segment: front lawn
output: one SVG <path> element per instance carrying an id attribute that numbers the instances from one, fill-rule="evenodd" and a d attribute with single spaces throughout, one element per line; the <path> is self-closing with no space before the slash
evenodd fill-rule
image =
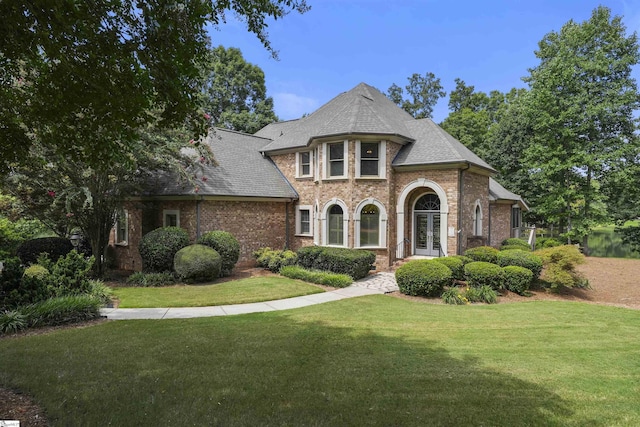
<path id="1" fill-rule="evenodd" d="M 0 385 L 21 389 L 42 404 L 54 425 L 107 425 L 130 426 L 179 425 L 270 426 L 402 425 L 579 426 L 640 426 L 640 354 L 638 350 L 640 311 L 570 302 L 537 302 L 476 306 L 435 305 L 378 295 L 323 304 L 294 310 L 202 319 L 115 321 L 83 329 L 70 329 L 42 335 L 0 339 Z"/>
<path id="2" fill-rule="evenodd" d="M 120 301 L 119 308 L 186 307 L 211 306 L 260 302 L 294 297 L 324 292 L 321 288 L 296 280 L 275 276 L 273 277 L 256 277 L 208 285 L 179 285 L 168 287 L 126 287 L 114 288 L 114 294 Z"/>

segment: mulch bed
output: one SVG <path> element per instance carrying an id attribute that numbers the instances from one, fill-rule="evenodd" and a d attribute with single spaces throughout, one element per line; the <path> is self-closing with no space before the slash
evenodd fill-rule
<path id="1" fill-rule="evenodd" d="M 512 293 L 508 293 L 500 298 L 500 303 L 510 303 L 540 300 L 578 301 L 596 304 L 609 305 L 635 309 L 640 309 L 640 285 L 637 278 L 640 277 L 640 260 L 608 258 L 587 258 L 587 262 L 578 268 L 589 280 L 591 289 L 571 289 L 558 293 L 552 293 L 541 290 L 533 291 L 531 297 L 523 297 Z M 21 427 L 35 426 L 49 426 L 43 410 L 28 396 L 16 391 L 0 388 L 0 420 L 21 420 Z M 11 337 L 32 335 L 48 333 L 56 330 L 72 328 L 83 328 L 106 322 L 105 318 L 73 325 L 52 327 L 36 329 L 13 335 Z M 274 274 L 262 269 L 255 268 L 237 271 L 233 276 L 220 280 L 226 281 L 258 276 L 266 276 Z M 423 302 L 441 303 L 440 299 L 430 299 L 409 297 L 396 292 L 391 295 Z"/>

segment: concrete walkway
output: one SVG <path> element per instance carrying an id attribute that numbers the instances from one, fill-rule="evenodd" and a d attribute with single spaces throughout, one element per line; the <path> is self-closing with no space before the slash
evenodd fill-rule
<path id="1" fill-rule="evenodd" d="M 355 297 L 392 292 L 398 289 L 393 273 L 381 272 L 369 276 L 354 283 L 348 287 L 332 291 L 285 299 L 256 303 L 203 307 L 153 308 L 102 308 L 99 314 L 111 320 L 159 319 L 172 319 L 206 317 L 221 316 L 283 310 L 298 308 Z"/>

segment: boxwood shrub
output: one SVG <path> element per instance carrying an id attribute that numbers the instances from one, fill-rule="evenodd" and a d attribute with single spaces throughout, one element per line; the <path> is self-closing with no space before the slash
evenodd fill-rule
<path id="1" fill-rule="evenodd" d="M 503 268 L 505 274 L 504 285 L 510 291 L 522 295 L 524 295 L 529 288 L 534 278 L 534 273 L 530 270 L 526 268 L 518 266 L 511 265 Z"/>
<path id="2" fill-rule="evenodd" d="M 505 245 L 500 247 L 500 251 L 511 250 L 519 250 L 527 252 L 531 252 L 531 250 L 530 248 L 526 248 L 519 245 Z"/>
<path id="3" fill-rule="evenodd" d="M 532 272 L 534 276 L 534 279 L 539 279 L 543 266 L 543 259 L 533 253 L 515 249 L 517 250 L 510 250 L 500 251 L 497 256 L 497 264 L 502 267 L 511 266 L 517 266 L 526 268 Z"/>
<path id="4" fill-rule="evenodd" d="M 463 281 L 464 279 L 464 265 L 472 261 L 469 257 L 459 256 L 441 257 L 433 259 L 445 265 L 452 271 L 453 279 Z"/>
<path id="5" fill-rule="evenodd" d="M 496 263 L 497 259 L 497 255 L 499 251 L 495 248 L 488 246 L 479 246 L 481 247 L 472 248 L 465 251 L 464 255 L 470 258 L 474 261 L 479 261 L 491 263 Z"/>
<path id="6" fill-rule="evenodd" d="M 53 262 L 57 261 L 60 257 L 64 256 L 73 250 L 73 246 L 68 239 L 59 237 L 45 237 L 25 241 L 17 248 L 17 255 L 25 266 L 36 263 L 37 260 L 41 253 L 46 253 Z"/>
<path id="7" fill-rule="evenodd" d="M 465 278 L 470 286 L 477 287 L 488 286 L 496 290 L 503 288 L 504 278 L 504 271 L 499 265 L 487 262 L 477 261 L 465 265 Z"/>
<path id="8" fill-rule="evenodd" d="M 524 240 L 519 238 L 507 238 L 501 242 L 501 249 L 506 246 L 515 247 L 521 247 L 525 250 L 530 250 L 531 248 L 527 241 Z"/>
<path id="9" fill-rule="evenodd" d="M 218 278 L 220 275 L 222 260 L 217 251 L 205 245 L 196 244 L 182 248 L 175 254 L 174 263 L 174 269 L 179 278 L 187 282 L 195 282 L 212 281 Z"/>
<path id="10" fill-rule="evenodd" d="M 298 264 L 305 268 L 324 271 L 330 271 L 336 273 L 349 275 L 355 280 L 366 277 L 368 273 L 373 267 L 376 257 L 375 253 L 366 250 L 356 249 L 309 246 L 298 249 Z"/>
<path id="11" fill-rule="evenodd" d="M 139 252 L 142 259 L 144 272 L 159 272 L 172 271 L 175 254 L 181 249 L 189 245 L 189 237 L 187 231 L 178 227 L 166 227 L 153 230 L 142 237 L 139 246 Z"/>
<path id="12" fill-rule="evenodd" d="M 404 264 L 397 269 L 395 274 L 397 283 L 401 293 L 414 296 L 439 296 L 445 286 L 452 284 L 453 276 L 451 270 L 444 264 L 435 260 L 414 260 Z"/>
<path id="13" fill-rule="evenodd" d="M 197 243 L 211 247 L 218 252 L 222 259 L 221 276 L 227 276 L 231 275 L 232 271 L 240 256 L 240 245 L 237 239 L 232 234 L 225 231 L 216 230 L 205 233 L 197 240 Z"/>

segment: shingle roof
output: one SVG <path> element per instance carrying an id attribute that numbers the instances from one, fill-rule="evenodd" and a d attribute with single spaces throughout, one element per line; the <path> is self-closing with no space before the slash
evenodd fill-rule
<path id="1" fill-rule="evenodd" d="M 265 153 L 272 153 L 284 150 L 307 147 L 313 139 L 330 136 L 367 134 L 371 135 L 390 136 L 406 144 L 393 162 L 393 166 L 423 165 L 468 162 L 495 173 L 493 168 L 429 119 L 417 120 L 395 104 L 377 89 L 364 83 L 361 83 L 352 89 L 337 96 L 310 115 L 298 120 L 270 124 L 255 134 L 274 140 L 264 148 Z"/>
<path id="2" fill-rule="evenodd" d="M 382 93 L 376 89 L 362 82 L 354 88 L 337 96 L 308 116 L 295 121 L 277 123 L 269 125 L 256 133 L 256 135 L 270 138 L 274 141 L 263 149 L 267 153 L 283 150 L 305 147 L 315 138 L 329 136 L 357 134 L 385 135 L 398 136 L 407 141 L 413 141 L 406 125 L 408 121 L 413 120 L 412 116 L 398 107 Z"/>
<path id="3" fill-rule="evenodd" d="M 529 210 L 528 206 L 525 202 L 520 196 L 505 189 L 502 185 L 492 178 L 489 178 L 489 196 L 490 200 L 507 200 L 517 202 L 519 202 L 525 210 Z"/>
<path id="4" fill-rule="evenodd" d="M 174 176 L 167 174 L 159 174 L 153 190 L 148 193 L 157 196 L 195 195 L 206 196 L 263 197 L 297 199 L 298 195 L 271 160 L 262 156 L 261 150 L 270 140 L 243 133 L 221 129 L 216 129 L 204 140 L 212 149 L 217 165 L 203 166 L 202 175 L 206 177 L 206 181 L 198 180 L 199 192 L 195 191 L 194 186 L 182 183 Z"/>

